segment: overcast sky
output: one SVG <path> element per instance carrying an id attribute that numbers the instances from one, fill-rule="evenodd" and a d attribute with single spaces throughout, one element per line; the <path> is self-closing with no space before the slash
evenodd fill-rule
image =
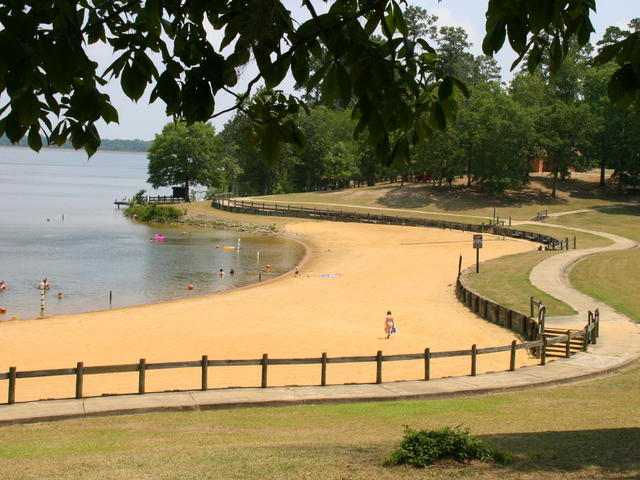
<path id="1" fill-rule="evenodd" d="M 164 113 L 164 107 L 160 100 L 153 104 L 148 104 L 149 87 L 146 95 L 137 103 L 132 102 L 121 91 L 117 80 L 108 85 L 107 91 L 119 113 L 120 123 L 107 125 L 103 124 L 97 126 L 103 138 L 137 139 L 151 140 L 170 119 Z M 481 46 L 484 30 L 484 17 L 487 0 L 422 0 L 410 0 L 410 3 L 424 8 L 430 13 L 438 16 L 440 25 L 460 26 L 465 29 L 473 46 L 472 52 L 477 55 L 481 54 Z M 636 0 L 599 0 L 599 11 L 591 17 L 597 34 L 591 38 L 594 44 L 608 26 L 615 25 L 624 28 L 632 18 L 640 16 L 640 2 Z M 516 57 L 507 43 L 496 57 L 502 69 L 503 80 L 508 81 L 511 77 L 509 71 L 510 65 Z M 89 55 L 102 65 L 108 66 L 113 59 L 110 49 L 106 46 L 96 47 L 92 45 Z M 232 106 L 232 100 L 228 95 L 216 97 L 216 111 Z M 284 0 L 295 16 L 299 10 L 300 0 Z M 230 116 L 216 118 L 214 124 L 219 132 Z M 250 79 L 256 71 L 249 67 L 242 78 Z"/>

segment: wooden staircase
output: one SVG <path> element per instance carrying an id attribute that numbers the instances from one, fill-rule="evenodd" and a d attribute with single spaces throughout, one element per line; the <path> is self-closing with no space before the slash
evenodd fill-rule
<path id="1" fill-rule="evenodd" d="M 578 352 L 584 351 L 585 347 L 585 335 L 581 330 L 552 328 L 545 328 L 543 332 L 543 338 L 545 338 L 549 341 L 555 338 L 566 335 L 570 332 L 571 339 L 568 345 L 566 341 L 554 344 L 547 345 L 546 350 L 546 357 L 568 357 Z"/>

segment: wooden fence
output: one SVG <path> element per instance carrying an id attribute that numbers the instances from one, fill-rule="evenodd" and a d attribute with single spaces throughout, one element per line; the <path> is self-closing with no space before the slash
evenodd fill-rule
<path id="1" fill-rule="evenodd" d="M 336 221 L 411 226 L 417 226 L 448 229 L 482 233 L 491 233 L 499 236 L 524 239 L 543 244 L 552 250 L 569 248 L 569 240 L 563 241 L 548 235 L 505 227 L 494 224 L 476 224 L 456 222 L 426 218 L 419 218 L 355 212 L 349 211 L 314 208 L 288 205 L 279 205 L 275 203 L 248 201 L 231 197 L 231 194 L 218 194 L 212 201 L 212 206 L 219 209 L 241 213 L 246 213 L 277 216 L 298 217 Z"/>
<path id="2" fill-rule="evenodd" d="M 554 344 L 566 344 L 567 358 L 570 354 L 569 346 L 572 339 L 583 338 L 585 352 L 589 343 L 595 343 L 599 332 L 599 317 L 589 313 L 589 322 L 582 330 L 565 334 L 549 340 L 545 338 L 518 344 L 515 340 L 509 345 L 484 348 L 479 348 L 474 344 L 469 349 L 461 350 L 433 352 L 427 347 L 422 353 L 385 355 L 380 350 L 373 356 L 328 357 L 326 352 L 319 357 L 297 358 L 269 358 L 269 354 L 264 354 L 260 359 L 211 360 L 204 354 L 200 360 L 176 362 L 148 363 L 143 357 L 138 363 L 100 366 L 85 366 L 83 362 L 78 362 L 75 368 L 22 371 L 18 371 L 16 367 L 11 367 L 7 373 L 0 373 L 0 380 L 8 379 L 8 404 L 14 404 L 18 379 L 72 375 L 76 376 L 75 389 L 75 398 L 79 399 L 83 398 L 83 386 L 84 376 L 88 375 L 133 372 L 138 372 L 138 394 L 146 394 L 146 372 L 150 370 L 196 368 L 201 369 L 201 390 L 208 390 L 208 367 L 258 366 L 261 370 L 261 388 L 267 388 L 269 366 L 295 365 L 307 365 L 314 364 L 320 366 L 320 386 L 327 386 L 327 369 L 329 364 L 369 362 L 375 364 L 375 384 L 383 383 L 383 362 L 422 360 L 424 364 L 424 374 L 422 380 L 427 381 L 431 379 L 431 363 L 433 359 L 456 357 L 469 357 L 470 376 L 475 376 L 477 371 L 477 359 L 479 355 L 503 352 L 510 352 L 508 371 L 514 371 L 516 363 L 516 351 L 524 349 L 540 348 L 540 364 L 546 364 L 546 346 Z"/>

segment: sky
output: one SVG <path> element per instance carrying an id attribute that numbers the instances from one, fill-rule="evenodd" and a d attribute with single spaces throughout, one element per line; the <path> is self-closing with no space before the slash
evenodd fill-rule
<path id="1" fill-rule="evenodd" d="M 110 95 L 112 102 L 119 112 L 119 124 L 96 124 L 102 138 L 135 139 L 152 140 L 171 119 L 164 114 L 164 106 L 160 100 L 152 104 L 147 103 L 151 88 L 147 89 L 146 95 L 135 104 L 121 92 L 118 80 L 112 80 L 107 86 L 105 92 Z M 410 4 L 422 7 L 439 18 L 438 22 L 440 26 L 459 26 L 465 29 L 473 46 L 472 53 L 476 55 L 481 54 L 481 45 L 484 32 L 484 23 L 487 0 L 409 0 Z M 601 37 L 607 27 L 613 25 L 625 28 L 631 19 L 640 16 L 640 0 L 598 0 L 599 9 L 591 18 L 596 31 L 591 40 L 593 44 Z M 503 49 L 495 56 L 501 68 L 504 81 L 509 81 L 511 77 L 509 69 L 516 57 L 506 41 Z M 89 47 L 89 56 L 105 69 L 113 60 L 112 52 L 107 45 L 96 46 Z M 234 105 L 232 99 L 228 94 L 216 96 L 216 112 Z M 298 19 L 306 11 L 300 8 L 300 0 L 282 0 Z M 217 131 L 221 131 L 225 122 L 232 118 L 231 114 L 215 118 L 213 123 Z M 256 74 L 255 66 L 248 66 L 240 79 L 246 81 Z M 326 10 L 328 3 L 313 0 L 319 11 Z M 217 32 L 212 32 L 211 39 L 215 47 L 221 37 Z M 281 88 L 287 90 L 293 84 L 289 79 Z"/>

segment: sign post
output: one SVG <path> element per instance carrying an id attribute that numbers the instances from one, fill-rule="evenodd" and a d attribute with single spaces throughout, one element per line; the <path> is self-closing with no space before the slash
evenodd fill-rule
<path id="1" fill-rule="evenodd" d="M 479 273 L 479 251 L 482 247 L 483 243 L 483 238 L 482 234 L 474 234 L 473 237 L 473 246 L 476 250 L 476 273 Z"/>

